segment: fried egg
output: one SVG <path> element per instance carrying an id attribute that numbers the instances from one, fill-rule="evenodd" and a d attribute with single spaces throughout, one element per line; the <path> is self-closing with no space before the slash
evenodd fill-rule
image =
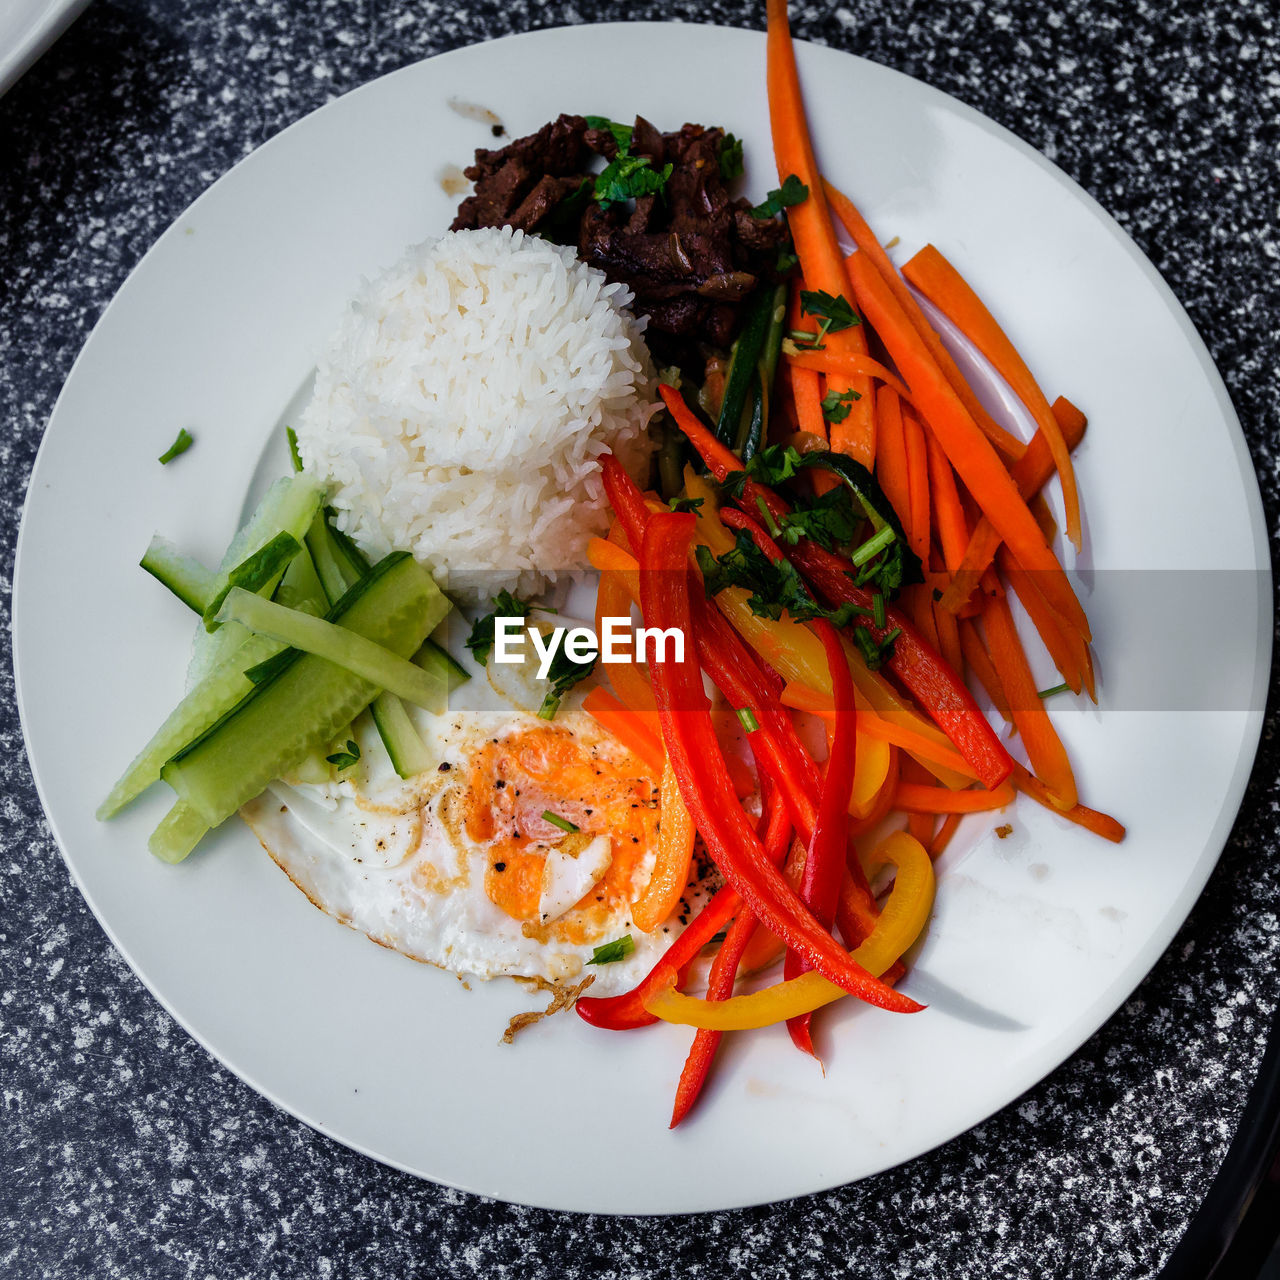
<path id="1" fill-rule="evenodd" d="M 240 812 L 272 858 L 319 909 L 388 948 L 470 978 L 513 976 L 559 982 L 594 972 L 598 993 L 628 989 L 651 968 L 706 893 L 694 888 L 678 913 L 648 935 L 632 923 L 629 905 L 645 890 L 655 862 L 659 796 L 656 777 L 580 708 L 581 691 L 566 698 L 553 721 L 542 720 L 522 707 L 518 690 L 498 691 L 475 666 L 475 677 L 465 687 L 467 704 L 440 716 L 412 713 L 439 765 L 409 781 L 398 778 L 367 714 L 352 727 L 361 755 L 355 766 L 310 780 L 300 777 L 277 783 Z M 622 960 L 588 967 L 596 948 L 630 934 L 635 949 Z"/>

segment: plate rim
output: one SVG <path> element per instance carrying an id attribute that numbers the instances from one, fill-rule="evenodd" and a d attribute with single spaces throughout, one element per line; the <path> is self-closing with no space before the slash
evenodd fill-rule
<path id="1" fill-rule="evenodd" d="M 1120 976 L 1096 994 L 1090 1015 L 1078 1019 L 1034 1054 L 1034 1076 L 1018 1093 L 975 1119 L 965 1119 L 881 1169 L 884 1174 L 947 1144 L 1011 1105 L 1067 1062 L 1108 1021 L 1165 955 L 1171 942 L 1186 921 L 1228 843 L 1255 765 L 1263 727 L 1272 656 L 1275 609 L 1268 535 L 1256 470 L 1230 392 L 1191 316 L 1156 267 L 1113 215 L 1072 177 L 1009 128 L 924 80 L 837 46 L 796 39 L 801 61 L 807 49 L 854 59 L 913 86 L 914 90 L 1032 161 L 1086 208 L 1143 274 L 1188 343 L 1225 422 L 1245 492 L 1256 569 L 1261 576 L 1256 655 L 1252 696 L 1230 782 L 1198 865 L 1158 927 L 1148 935 L 1151 957 L 1136 978 Z M 494 1192 L 423 1172 L 404 1161 L 383 1155 L 307 1116 L 225 1057 L 162 996 L 123 945 L 87 889 L 65 848 L 31 752 L 23 694 L 20 606 L 27 578 L 23 570 L 30 507 L 50 430 L 91 341 L 136 275 L 142 272 L 172 227 L 196 214 L 203 202 L 246 163 L 269 151 L 287 135 L 350 98 L 423 66 L 489 46 L 541 42 L 584 30 L 633 32 L 638 28 L 729 33 L 765 40 L 762 28 L 708 23 L 643 20 L 561 25 L 531 29 L 466 44 L 431 55 L 364 82 L 299 117 L 231 166 L 170 220 L 117 287 L 76 355 L 52 408 L 28 477 L 14 554 L 11 637 L 16 702 L 30 772 L 55 843 L 70 876 L 103 931 L 151 997 L 222 1067 L 282 1111 L 324 1136 L 376 1162 L 425 1181 L 494 1199 Z M 672 1209 L 618 1211 L 526 1199 L 502 1201 L 548 1211 L 632 1217 L 682 1216 L 775 1204 L 853 1184 L 825 1181 L 778 1198 L 766 1197 Z M 1062 1053 L 1059 1046 L 1065 1040 L 1072 1046 Z"/>

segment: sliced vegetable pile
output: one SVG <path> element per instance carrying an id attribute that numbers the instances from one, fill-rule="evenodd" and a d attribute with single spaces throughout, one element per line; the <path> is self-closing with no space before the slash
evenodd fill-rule
<path id="1" fill-rule="evenodd" d="M 722 1034 L 785 1021 L 794 1044 L 812 1055 L 811 1016 L 847 993 L 894 1013 L 921 1008 L 893 988 L 931 912 L 936 860 L 965 813 L 1002 808 L 1019 792 L 1110 841 L 1123 838 L 1122 825 L 1080 803 L 1072 768 L 1045 706 L 1053 692 L 1095 693 L 1088 620 L 1052 547 L 1055 531 L 1040 491 L 1054 473 L 1062 481 L 1068 537 L 1080 547 L 1079 498 L 1070 458 L 1086 420 L 1066 399 L 1050 403 L 992 314 L 936 247 L 927 246 L 899 273 L 854 204 L 821 177 L 811 145 L 783 0 L 769 0 L 768 92 L 780 187 L 771 197 L 789 224 L 797 262 L 789 284 L 759 289 L 748 307 L 724 378 L 708 377 L 691 404 L 674 384 L 660 388 L 675 431 L 661 455 L 662 496 L 643 494 L 611 457 L 602 461 L 615 527 L 591 545 L 602 617 L 638 606 L 645 625 L 686 631 L 686 660 L 605 666 L 613 689 L 593 688 L 583 706 L 662 775 L 660 846 L 652 884 L 632 915 L 636 928 L 651 932 L 679 902 L 700 835 L 725 883 L 633 992 L 577 1001 L 578 1014 L 595 1026 L 622 1031 L 661 1020 L 697 1027 L 670 1121 L 678 1125 L 698 1098 Z M 947 351 L 913 288 L 949 318 L 1022 399 L 1038 429 L 1026 444 L 993 420 Z M 718 734 L 704 675 L 736 715 L 756 766 L 764 812 L 754 819 L 743 804 L 745 784 Z M 1039 691 L 1009 604 L 1015 594 L 1063 678 L 1056 688 Z M 1016 762 L 969 690 L 970 678 L 1015 732 L 1029 763 Z M 733 995 L 737 974 L 763 969 L 784 954 L 782 980 L 750 994 Z M 700 951 L 718 940 L 704 998 L 680 992 Z M 809 754 L 793 713 L 816 715 L 828 725 L 828 751 Z M 839 248 L 838 225 L 857 247 L 849 257 Z"/>
<path id="2" fill-rule="evenodd" d="M 399 776 L 412 777 L 433 765 L 405 704 L 442 711 L 450 682 L 466 675 L 429 637 L 452 607 L 425 570 L 405 553 L 392 553 L 373 566 L 332 524 L 319 485 L 296 473 L 276 482 L 230 548 L 216 574 L 157 536 L 140 563 L 205 623 L 193 668 L 198 676 L 181 702 L 131 764 L 97 812 L 100 819 L 110 818 L 157 780 L 168 782 L 178 799 L 148 841 L 153 854 L 171 863 L 184 859 L 205 835 L 278 778 L 299 774 L 315 777 L 349 768 L 359 760 L 360 748 L 347 732 L 352 720 L 368 707 Z"/>

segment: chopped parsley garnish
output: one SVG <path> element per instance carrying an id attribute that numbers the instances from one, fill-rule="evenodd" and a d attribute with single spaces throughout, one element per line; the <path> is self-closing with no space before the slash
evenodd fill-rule
<path id="1" fill-rule="evenodd" d="M 549 824 L 567 833 L 577 833 L 580 829 L 576 824 L 549 810 L 544 810 L 541 816 Z"/>
<path id="2" fill-rule="evenodd" d="M 785 275 L 792 271 L 799 263 L 799 258 L 795 253 L 784 249 L 779 251 L 776 264 L 777 270 L 780 275 Z"/>
<path id="3" fill-rule="evenodd" d="M 1045 699 L 1060 693 L 1070 691 L 1070 685 L 1065 682 L 1058 685 L 1042 690 L 1038 691 L 1038 698 Z"/>
<path id="4" fill-rule="evenodd" d="M 336 752 L 325 757 L 327 762 L 334 765 L 340 772 L 349 768 L 356 764 L 361 758 L 360 746 L 353 739 L 348 739 L 344 750 Z"/>
<path id="5" fill-rule="evenodd" d="M 539 718 L 550 720 L 554 718 L 563 697 L 568 691 L 591 674 L 597 661 L 594 657 L 584 662 L 579 662 L 567 655 L 567 646 L 562 645 L 552 659 L 548 673 L 551 688 L 544 698 L 538 712 Z"/>
<path id="6" fill-rule="evenodd" d="M 826 322 L 821 332 L 839 332 L 861 323 L 859 318 L 843 295 L 832 295 L 824 291 L 801 291 L 800 296 L 801 307 L 804 313 L 818 317 Z"/>
<path id="7" fill-rule="evenodd" d="M 161 464 L 165 465 L 189 449 L 194 442 L 194 437 L 183 427 L 173 442 L 165 452 L 158 459 Z"/>
<path id="8" fill-rule="evenodd" d="M 860 398 L 860 394 L 852 389 L 841 392 L 834 390 L 828 391 L 821 401 L 821 407 L 823 415 L 826 421 L 833 424 L 842 422 L 848 417 L 853 403 Z"/>
<path id="9" fill-rule="evenodd" d="M 759 724 L 757 718 L 749 707 L 738 708 L 736 712 L 737 717 L 743 728 L 748 734 L 759 730 Z"/>
<path id="10" fill-rule="evenodd" d="M 655 170 L 649 157 L 632 155 L 621 149 L 616 157 L 595 180 L 594 195 L 597 202 L 605 207 L 663 191 L 673 171 L 673 165 L 669 162 L 660 170 Z"/>
<path id="11" fill-rule="evenodd" d="M 719 146 L 717 157 L 720 174 L 723 180 L 729 181 L 742 175 L 744 171 L 743 142 L 731 133 L 726 133 Z"/>
<path id="12" fill-rule="evenodd" d="M 303 464 L 300 456 L 296 431 L 290 426 L 286 426 L 286 434 L 293 471 L 297 473 L 303 471 Z"/>
<path id="13" fill-rule="evenodd" d="M 632 953 L 635 949 L 635 944 L 631 935 L 627 934 L 617 939 L 594 948 L 592 958 L 585 963 L 598 965 L 621 961 Z"/>
<path id="14" fill-rule="evenodd" d="M 775 217 L 785 209 L 799 204 L 808 198 L 809 188 L 794 174 L 790 174 L 784 181 L 781 187 L 770 191 L 764 201 L 751 210 L 752 215 L 759 219 Z"/>
<path id="15" fill-rule="evenodd" d="M 696 512 L 701 508 L 705 500 L 704 498 L 677 497 L 671 500 L 669 507 L 673 513 Z"/>
<path id="16" fill-rule="evenodd" d="M 514 596 L 511 592 L 504 590 L 492 599 L 494 609 L 475 623 L 466 642 L 477 662 L 484 666 L 495 641 L 496 621 L 499 617 L 527 617 L 532 606 Z"/>
<path id="17" fill-rule="evenodd" d="M 896 639 L 901 633 L 901 628 L 896 627 L 877 641 L 870 629 L 864 626 L 853 628 L 852 636 L 869 669 L 875 671 L 892 658 Z"/>
<path id="18" fill-rule="evenodd" d="M 612 133 L 620 153 L 629 150 L 631 144 L 633 132 L 632 127 L 615 122 L 605 117 L 600 116 L 588 115 L 585 120 L 589 128 L 597 130 L 606 130 Z"/>

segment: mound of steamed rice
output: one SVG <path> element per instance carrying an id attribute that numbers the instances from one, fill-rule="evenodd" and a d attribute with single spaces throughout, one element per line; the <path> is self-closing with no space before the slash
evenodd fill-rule
<path id="1" fill-rule="evenodd" d="M 647 467 L 655 379 L 629 290 L 578 260 L 573 251 L 506 228 L 453 232 L 411 249 L 401 262 L 363 287 L 318 366 L 314 395 L 296 428 L 305 470 L 327 481 L 338 524 L 372 558 L 398 548 L 412 553 L 460 603 L 483 604 L 502 588 L 533 596 L 563 572 L 584 567 L 587 540 L 607 528 L 607 508 L 597 458 L 611 449 L 637 478 Z"/>

